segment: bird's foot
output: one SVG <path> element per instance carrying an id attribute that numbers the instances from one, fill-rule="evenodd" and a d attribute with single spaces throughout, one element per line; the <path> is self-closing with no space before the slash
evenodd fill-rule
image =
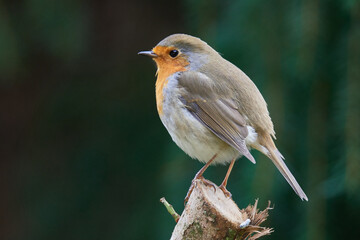
<path id="1" fill-rule="evenodd" d="M 208 187 L 212 187 L 214 189 L 214 193 L 216 191 L 216 187 L 218 187 L 212 182 L 211 181 L 204 178 L 199 179 L 203 182 L 202 183 Z"/>
<path id="2" fill-rule="evenodd" d="M 192 181 L 192 183 L 190 187 L 184 200 L 184 205 L 186 205 L 190 197 L 190 196 L 194 189 L 196 182 L 196 180 L 200 180 L 204 185 L 209 186 L 214 188 L 214 191 L 216 191 L 216 185 L 212 182 L 206 179 L 202 176 L 199 176 L 195 177 Z"/>
<path id="3" fill-rule="evenodd" d="M 232 196 L 232 195 L 226 188 L 222 183 L 219 187 L 227 198 L 231 198 Z"/>

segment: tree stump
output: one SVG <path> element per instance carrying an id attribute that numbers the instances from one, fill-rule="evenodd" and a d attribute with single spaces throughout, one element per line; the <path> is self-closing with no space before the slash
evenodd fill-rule
<path id="1" fill-rule="evenodd" d="M 223 239 L 230 240 L 240 240 L 242 239 L 253 240 L 265 235 L 269 235 L 273 230 L 270 228 L 261 227 L 260 224 L 265 221 L 268 216 L 268 210 L 270 210 L 270 201 L 268 207 L 264 210 L 259 212 L 257 208 L 257 201 L 256 199 L 254 205 L 250 205 L 246 208 L 240 210 L 233 200 L 225 196 L 221 189 L 216 186 L 215 189 L 211 186 L 206 185 L 200 180 L 194 182 L 194 189 L 184 210 L 180 218 L 174 217 L 177 222 L 172 234 L 171 240 L 210 240 L 208 239 L 217 240 Z M 174 210 L 171 215 L 177 215 Z M 162 201 L 167 202 L 163 198 Z M 171 212 L 168 207 L 168 212 Z"/>

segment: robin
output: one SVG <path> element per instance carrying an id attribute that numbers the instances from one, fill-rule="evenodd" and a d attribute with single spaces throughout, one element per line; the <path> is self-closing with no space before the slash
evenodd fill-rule
<path id="1" fill-rule="evenodd" d="M 225 177 L 220 187 L 226 196 L 232 196 L 226 188 L 228 178 L 236 160 L 243 155 L 255 165 L 255 160 L 249 150 L 254 148 L 269 157 L 299 197 L 303 200 L 308 200 L 306 195 L 284 162 L 284 158 L 274 144 L 275 134 L 273 124 L 268 111 L 266 102 L 256 86 L 245 73 L 224 58 L 205 42 L 198 38 L 184 34 L 174 34 L 167 37 L 160 42 L 150 51 L 142 51 L 137 54 L 151 57 L 157 64 L 156 99 L 157 110 L 161 120 L 176 144 L 191 157 L 197 159 L 205 164 L 195 176 L 194 180 L 199 179 L 208 184 L 210 183 L 202 177 L 205 170 L 212 164 L 230 164 Z M 190 195 L 193 188 L 193 184 L 186 198 Z"/>

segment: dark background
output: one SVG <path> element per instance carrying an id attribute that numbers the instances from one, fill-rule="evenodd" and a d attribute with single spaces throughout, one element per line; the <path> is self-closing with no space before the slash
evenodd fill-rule
<path id="1" fill-rule="evenodd" d="M 139 50 L 149 50 L 165 37 L 173 33 L 183 32 L 200 37 L 249 75 L 259 88 L 267 101 L 277 134 L 276 144 L 287 160 L 288 165 L 309 197 L 309 202 L 301 202 L 268 159 L 254 152 L 257 166 L 241 158 L 235 165 L 228 187 L 239 207 L 244 207 L 258 198 L 261 209 L 271 200 L 275 207 L 265 225 L 275 228 L 275 233 L 263 239 L 356 239 L 359 235 L 360 193 L 360 86 L 360 3 L 355 0 L 294 0 L 256 1 L 252 0 L 198 1 L 119 1 L 115 0 L 93 1 L 69 0 L 58 1 L 40 0 L 14 1 L 0 1 L 0 178 L 0 239 L 169 239 L 175 223 L 158 200 L 164 195 L 179 213 L 183 208 L 183 200 L 194 174 L 203 165 L 189 158 L 174 144 L 157 116 L 154 93 L 155 77 L 155 65 L 148 59 L 136 55 Z M 205 176 L 220 185 L 226 171 L 225 166 L 209 168 Z"/>

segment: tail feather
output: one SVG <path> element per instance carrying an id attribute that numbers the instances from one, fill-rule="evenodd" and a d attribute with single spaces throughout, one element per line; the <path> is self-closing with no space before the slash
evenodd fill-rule
<path id="1" fill-rule="evenodd" d="M 283 158 L 281 154 L 277 149 L 273 150 L 271 148 L 267 148 L 269 152 L 269 156 L 272 161 L 274 164 L 278 169 L 296 193 L 301 199 L 301 200 L 305 200 L 308 201 L 308 198 L 288 168 L 283 160 Z"/>
<path id="2" fill-rule="evenodd" d="M 284 158 L 278 150 L 270 136 L 271 135 L 265 135 L 266 137 L 261 139 L 261 143 L 260 144 L 265 148 L 266 148 L 267 152 L 262 149 L 263 151 L 262 152 L 269 157 L 277 168 L 293 189 L 297 195 L 302 199 L 300 200 L 304 200 L 308 201 L 308 198 L 288 168 L 283 160 Z"/>

